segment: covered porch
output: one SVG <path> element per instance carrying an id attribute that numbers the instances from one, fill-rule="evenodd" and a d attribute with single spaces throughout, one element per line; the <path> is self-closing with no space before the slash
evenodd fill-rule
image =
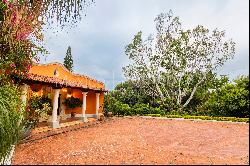
<path id="1" fill-rule="evenodd" d="M 56 64 L 43 65 L 39 65 L 32 67 L 28 78 L 22 79 L 21 84 L 22 95 L 21 97 L 24 104 L 26 105 L 28 100 L 33 96 L 45 96 L 50 99 L 51 99 L 52 111 L 49 117 L 40 120 L 38 125 L 43 126 L 48 125 L 53 128 L 59 128 L 61 123 L 62 124 L 66 122 L 75 121 L 88 122 L 88 118 L 93 118 L 98 119 L 103 110 L 104 93 L 107 91 L 104 88 L 104 84 L 98 81 L 85 76 L 72 73 L 65 69 L 61 64 L 55 63 Z M 81 106 L 73 107 L 68 108 L 65 103 L 66 99 L 70 98 L 77 98 L 80 103 L 81 101 Z"/>

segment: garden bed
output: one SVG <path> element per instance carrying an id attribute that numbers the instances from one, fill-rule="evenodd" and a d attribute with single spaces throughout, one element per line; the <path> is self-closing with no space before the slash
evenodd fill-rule
<path id="1" fill-rule="evenodd" d="M 249 118 L 244 118 L 228 117 L 218 117 L 204 116 L 200 116 L 184 115 L 169 115 L 153 114 L 148 114 L 145 116 L 154 117 L 160 117 L 171 118 L 175 118 L 192 119 L 208 120 L 211 121 L 225 121 L 238 122 L 242 122 L 249 123 Z"/>

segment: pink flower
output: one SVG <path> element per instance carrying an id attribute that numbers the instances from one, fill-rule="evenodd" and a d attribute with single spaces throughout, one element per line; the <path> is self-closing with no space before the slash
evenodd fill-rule
<path id="1" fill-rule="evenodd" d="M 13 14 L 12 23 L 15 24 L 17 19 L 17 15 L 15 11 Z"/>
<path id="2" fill-rule="evenodd" d="M 17 66 L 13 63 L 11 63 L 10 66 L 11 67 L 15 68 Z"/>
<path id="3" fill-rule="evenodd" d="M 27 71 L 29 71 L 31 67 L 31 64 L 28 64 L 27 69 Z"/>

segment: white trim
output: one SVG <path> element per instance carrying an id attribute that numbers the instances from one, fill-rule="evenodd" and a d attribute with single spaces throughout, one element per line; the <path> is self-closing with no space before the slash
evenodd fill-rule
<path id="1" fill-rule="evenodd" d="M 98 117 L 99 111 L 99 99 L 100 93 L 96 93 L 96 117 Z"/>

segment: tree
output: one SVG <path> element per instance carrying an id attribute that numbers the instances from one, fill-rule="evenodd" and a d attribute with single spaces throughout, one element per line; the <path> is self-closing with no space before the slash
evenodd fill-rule
<path id="1" fill-rule="evenodd" d="M 116 86 L 114 90 L 110 92 L 110 95 L 115 98 L 119 101 L 123 103 L 130 105 L 128 106 L 133 106 L 138 103 L 151 103 L 155 100 L 153 100 L 153 96 L 149 96 L 146 94 L 144 94 L 141 88 L 136 86 L 137 85 L 135 81 L 129 80 L 127 81 L 126 81 L 117 85 Z"/>
<path id="2" fill-rule="evenodd" d="M 146 88 L 148 93 L 158 95 L 162 103 L 162 104 L 173 103 L 169 109 L 177 109 L 181 110 L 187 106 L 190 102 L 197 90 L 205 81 L 209 81 L 207 75 L 208 77 L 209 72 L 214 71 L 219 67 L 220 67 L 229 59 L 233 58 L 235 51 L 235 44 L 232 39 L 226 40 L 225 37 L 225 31 L 220 31 L 217 29 L 211 31 L 203 26 L 199 25 L 192 29 L 184 30 L 182 27 L 178 17 L 173 16 L 172 11 L 168 11 L 170 13 L 158 15 L 155 20 L 156 24 L 156 36 L 150 35 L 147 39 L 143 41 L 142 36 L 142 32 L 138 32 L 131 43 L 126 46 L 125 53 L 133 63 L 123 68 L 124 73 L 127 78 L 135 80 L 138 80 L 139 86 Z M 184 102 L 183 100 L 183 96 L 189 96 Z"/>
<path id="3" fill-rule="evenodd" d="M 196 92 L 193 97 L 189 104 L 189 105 L 186 106 L 184 110 L 187 112 L 192 113 L 206 114 L 205 110 L 203 108 L 204 103 L 207 101 L 212 92 L 219 89 L 230 82 L 228 76 L 222 76 L 218 77 L 216 73 L 209 72 L 207 76 L 207 81 L 205 81 L 197 88 Z M 183 97 L 183 101 L 185 101 L 187 100 L 189 96 L 188 95 Z"/>
<path id="4" fill-rule="evenodd" d="M 71 47 L 69 46 L 67 50 L 66 55 L 64 59 L 64 65 L 69 71 L 73 72 L 73 61 L 71 51 Z"/>

